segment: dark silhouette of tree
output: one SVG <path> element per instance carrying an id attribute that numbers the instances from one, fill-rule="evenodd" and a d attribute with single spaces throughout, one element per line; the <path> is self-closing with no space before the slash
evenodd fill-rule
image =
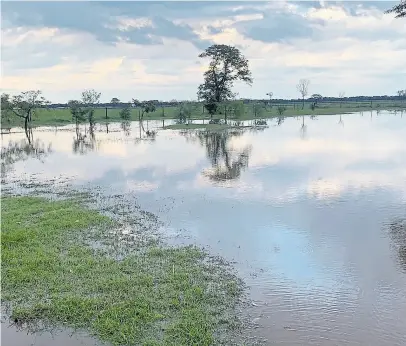
<path id="1" fill-rule="evenodd" d="M 211 115 L 215 113 L 217 109 L 216 104 L 231 99 L 236 96 L 232 91 L 232 87 L 236 81 L 242 81 L 250 85 L 253 81 L 247 60 L 236 47 L 222 44 L 216 44 L 207 48 L 204 52 L 199 55 L 200 58 L 211 58 L 208 70 L 204 74 L 204 82 L 198 88 L 197 97 L 201 100 L 205 102 L 205 107 Z"/>
<path id="2" fill-rule="evenodd" d="M 384 13 L 396 13 L 396 16 L 394 17 L 399 18 L 406 17 L 406 0 L 402 0 L 399 4 L 388 10 Z"/>

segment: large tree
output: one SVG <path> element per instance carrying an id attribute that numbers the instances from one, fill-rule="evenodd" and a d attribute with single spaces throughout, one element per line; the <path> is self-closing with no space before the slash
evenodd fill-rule
<path id="1" fill-rule="evenodd" d="M 399 4 L 388 10 L 384 13 L 396 13 L 396 18 L 406 17 L 406 0 L 402 0 Z"/>
<path id="2" fill-rule="evenodd" d="M 242 81 L 250 85 L 251 85 L 253 81 L 247 60 L 236 47 L 222 44 L 216 44 L 207 48 L 204 52 L 199 55 L 200 58 L 209 58 L 211 59 L 208 70 L 204 74 L 204 81 L 198 88 L 197 96 L 199 100 L 203 100 L 206 104 L 206 108 L 211 112 L 217 108 L 214 105 L 232 98 L 236 95 L 231 91 L 235 81 Z"/>

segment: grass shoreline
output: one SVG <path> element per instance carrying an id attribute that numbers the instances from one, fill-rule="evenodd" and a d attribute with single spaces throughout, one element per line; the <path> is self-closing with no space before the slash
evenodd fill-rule
<path id="1" fill-rule="evenodd" d="M 134 246 L 129 245 L 123 257 L 117 238 L 106 232 L 112 228 L 121 229 L 123 225 L 96 210 L 89 209 L 78 203 L 81 198 L 70 198 L 56 201 L 33 196 L 1 196 L 2 222 L 2 303 L 12 305 L 10 316 L 13 322 L 33 329 L 38 322 L 45 322 L 55 326 L 85 330 L 102 341 L 117 345 L 211 345 L 230 344 L 241 324 L 235 308 L 240 304 L 243 293 L 243 283 L 225 263 L 212 257 L 206 252 L 194 246 L 170 247 L 154 240 Z"/>
<path id="2" fill-rule="evenodd" d="M 302 110 L 301 108 L 287 108 L 282 115 L 278 114 L 276 107 L 265 110 L 260 116 L 255 117 L 251 109 L 247 107 L 244 115 L 236 119 L 229 116 L 228 120 L 246 120 L 265 119 L 283 117 L 289 117 L 319 115 L 332 115 L 347 114 L 357 112 L 378 111 L 376 110 L 406 111 L 406 105 L 384 105 L 380 106 L 376 105 L 372 107 L 368 106 L 360 106 L 348 104 L 344 104 L 343 107 L 322 107 L 312 110 L 307 107 Z M 61 126 L 74 124 L 70 113 L 68 109 L 53 109 L 51 110 L 39 110 L 36 116 L 35 115 L 29 126 L 33 128 L 43 126 Z M 104 109 L 95 109 L 94 122 L 99 123 L 119 122 L 123 120 L 119 116 L 119 109 L 110 109 L 108 112 L 108 118 L 106 118 Z M 162 115 L 162 111 L 158 110 L 144 116 L 144 120 L 173 120 L 177 118 L 177 110 L 175 106 L 166 111 L 165 116 Z M 23 120 L 12 116 L 9 121 L 3 120 L 2 125 L 2 129 L 9 129 L 15 127 L 23 127 Z M 205 120 L 209 121 L 211 117 L 207 114 L 196 113 L 191 115 L 191 120 Z M 138 121 L 138 110 L 131 108 L 131 118 L 127 121 Z M 214 119 L 224 119 L 224 115 L 217 114 L 212 117 Z"/>

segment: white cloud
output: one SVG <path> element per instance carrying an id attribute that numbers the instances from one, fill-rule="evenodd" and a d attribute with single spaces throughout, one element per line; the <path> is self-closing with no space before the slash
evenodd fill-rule
<path id="1" fill-rule="evenodd" d="M 43 15 L 44 25 L 39 24 L 41 16 L 35 13 L 24 22 L 14 15 L 7 17 L 6 25 L 2 27 L 2 50 L 3 90 L 14 92 L 31 88 L 42 89 L 49 99 L 60 102 L 76 97 L 84 87 L 99 89 L 106 100 L 116 96 L 122 99 L 130 99 L 137 93 L 137 98 L 180 99 L 196 98 L 197 85 L 202 81 L 202 71 L 207 62 L 197 63 L 200 50 L 196 45 L 211 42 L 237 45 L 250 61 L 254 79 L 252 88 L 236 84 L 236 91 L 245 97 L 264 97 L 264 90 L 273 89 L 275 97 L 296 97 L 296 80 L 303 77 L 311 79 L 313 87 L 333 97 L 345 87 L 347 95 L 372 94 L 392 94 L 404 86 L 406 54 L 406 27 L 402 20 L 396 20 L 371 5 L 353 6 L 352 13 L 342 4 L 327 4 L 313 8 L 304 3 L 289 3 L 285 1 L 262 3 L 225 3 L 220 6 L 207 3 L 178 5 L 172 3 L 149 8 L 150 4 L 136 4 L 137 10 L 124 4 L 101 7 L 101 13 L 107 16 L 103 21 L 98 17 L 85 23 L 79 20 L 48 16 L 45 5 L 37 10 Z M 173 22 L 163 19 L 166 11 Z M 20 3 L 19 11 L 25 7 Z"/>

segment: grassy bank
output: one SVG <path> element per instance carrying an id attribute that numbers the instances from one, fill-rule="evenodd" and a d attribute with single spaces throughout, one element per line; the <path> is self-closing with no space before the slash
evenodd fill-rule
<path id="1" fill-rule="evenodd" d="M 242 293 L 240 281 L 222 264 L 213 260 L 203 251 L 194 247 L 171 248 L 157 245 L 149 245 L 133 251 L 127 256 L 118 260 L 111 251 L 104 250 L 100 243 L 107 242 L 106 231 L 118 227 L 117 223 L 95 211 L 81 207 L 76 200 L 52 201 L 36 197 L 1 197 L 2 227 L 1 257 L 2 261 L 2 303 L 12 307 L 10 314 L 15 323 L 35 329 L 38 322 L 54 325 L 84 329 L 101 340 L 117 345 L 209 345 L 220 344 L 230 339 L 232 332 L 239 324 L 235 309 Z"/>
<path id="2" fill-rule="evenodd" d="M 299 104 L 294 105 L 290 104 L 284 105 L 286 109 L 283 114 L 284 117 L 307 115 L 331 115 L 374 110 L 397 110 L 406 109 L 406 102 L 400 101 L 396 103 L 383 101 L 379 103 L 376 102 L 372 104 L 367 103 L 347 102 L 340 105 L 336 103 L 331 103 L 322 104 L 313 110 L 310 107 L 310 102 L 305 105 L 303 110 Z M 44 110 L 42 109 L 37 111 L 31 124 L 32 127 L 43 126 L 61 126 L 73 123 L 71 114 L 68 109 L 58 109 Z M 172 119 L 176 119 L 179 113 L 179 107 L 174 107 L 157 108 L 156 111 L 145 115 L 145 119 L 155 120 Z M 96 109 L 94 116 L 95 121 L 99 123 L 121 121 L 119 114 L 120 109 L 103 109 Z M 200 105 L 194 108 L 191 119 L 196 120 L 211 119 L 210 115 L 203 111 L 203 107 Z M 269 118 L 281 116 L 278 112 L 278 106 L 275 105 L 271 108 L 267 107 L 262 110 L 261 115 L 257 118 Z M 8 121 L 2 120 L 2 127 L 7 128 L 23 126 L 22 120 L 12 115 Z M 256 118 L 254 111 L 253 105 L 246 104 L 244 113 L 237 120 L 250 120 Z M 139 113 L 139 109 L 131 109 L 131 120 L 138 120 Z M 225 118 L 223 114 L 217 114 L 212 117 L 215 119 Z"/>

